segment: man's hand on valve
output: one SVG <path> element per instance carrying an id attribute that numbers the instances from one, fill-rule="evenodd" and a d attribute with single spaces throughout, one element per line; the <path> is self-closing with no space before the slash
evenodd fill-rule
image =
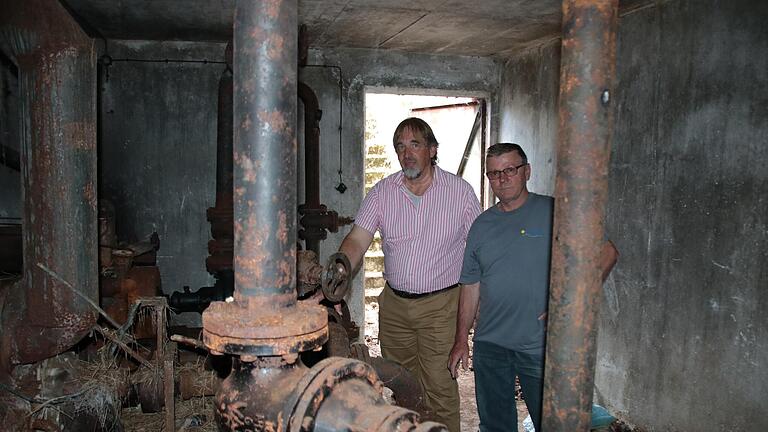
<path id="1" fill-rule="evenodd" d="M 341 301 L 350 289 L 350 263 L 346 255 L 342 253 L 336 253 L 329 258 L 322 284 L 322 290 L 325 298 L 334 303 Z"/>

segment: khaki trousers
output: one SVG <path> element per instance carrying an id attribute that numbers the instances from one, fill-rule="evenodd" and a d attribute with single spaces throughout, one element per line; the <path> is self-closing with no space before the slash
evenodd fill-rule
<path id="1" fill-rule="evenodd" d="M 435 415 L 440 422 L 446 424 L 451 432 L 460 432 L 460 403 L 457 383 L 451 376 L 447 367 L 448 359 L 454 340 L 460 288 L 456 288 L 443 292 L 417 299 L 407 299 L 396 296 L 387 283 L 379 297 L 379 336 L 383 357 L 398 362 L 416 375 L 424 392 L 426 405 Z"/>

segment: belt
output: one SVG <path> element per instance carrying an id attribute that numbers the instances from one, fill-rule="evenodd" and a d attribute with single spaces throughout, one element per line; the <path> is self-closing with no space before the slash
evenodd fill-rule
<path id="1" fill-rule="evenodd" d="M 414 293 L 403 291 L 397 290 L 391 287 L 391 285 L 387 282 L 386 284 L 392 291 L 396 296 L 407 299 L 417 299 L 422 298 L 450 290 L 459 286 L 459 284 L 457 283 L 447 287 L 430 292 L 424 293 Z"/>

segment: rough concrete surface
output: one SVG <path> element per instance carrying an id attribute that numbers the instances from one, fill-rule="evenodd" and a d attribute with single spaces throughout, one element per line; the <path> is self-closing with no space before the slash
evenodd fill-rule
<path id="1" fill-rule="evenodd" d="M 519 143 L 526 152 L 532 171 L 529 188 L 533 192 L 550 195 L 554 192 L 555 179 L 558 114 L 557 110 L 560 52 L 560 44 L 558 40 L 527 51 L 519 57 L 508 62 L 503 72 L 499 100 L 501 107 L 499 141 Z"/>
<path id="2" fill-rule="evenodd" d="M 621 254 L 618 264 L 605 286 L 598 341 L 595 399 L 619 417 L 650 431 L 711 431 L 768 430 L 768 368 L 764 367 L 768 352 L 768 275 L 767 185 L 768 135 L 768 60 L 767 5 L 748 1 L 721 2 L 668 1 L 627 14 L 620 19 L 617 52 L 617 79 L 614 97 L 615 118 L 606 227 Z M 554 154 L 556 125 L 552 120 L 557 108 L 542 101 L 557 85 L 557 78 L 544 69 L 555 61 L 552 49 L 545 48 L 509 62 L 503 77 L 501 139 L 539 137 L 533 156 Z"/>
<path id="3" fill-rule="evenodd" d="M 164 292 L 170 294 L 188 284 L 193 290 L 213 283 L 205 268 L 210 227 L 206 219 L 206 209 L 215 204 L 215 176 L 217 97 L 218 80 L 224 68 L 222 64 L 115 61 L 111 67 L 101 69 L 100 92 L 101 96 L 100 197 L 112 200 L 116 208 L 118 237 L 122 240 L 132 241 L 144 239 L 154 231 L 158 232 L 161 244 L 158 257 Z M 137 42 L 108 41 L 108 53 L 115 59 L 157 60 L 172 59 L 195 60 L 223 60 L 224 44 Z"/>
<path id="4" fill-rule="evenodd" d="M 116 61 L 106 70 L 102 69 L 101 98 L 100 196 L 114 200 L 117 211 L 118 235 L 126 239 L 139 239 L 157 230 L 161 240 L 159 255 L 164 293 L 170 293 L 188 285 L 193 289 L 213 283 L 204 268 L 210 229 L 204 211 L 215 203 L 216 96 L 218 80 L 224 65 L 197 63 L 133 62 Z M 430 56 L 360 49 L 354 50 L 310 51 L 310 66 L 300 70 L 300 80 L 310 85 L 317 94 L 323 114 L 321 120 L 321 202 L 344 216 L 354 217 L 363 198 L 364 122 L 364 95 L 367 88 L 411 89 L 477 96 L 493 95 L 498 85 L 499 65 L 493 60 L 474 57 Z M 219 43 L 134 41 L 109 40 L 106 51 L 115 59 L 148 59 L 223 60 L 224 45 Z M 363 321 L 363 294 L 361 273 L 349 300 L 353 319 Z M 350 228 L 346 226 L 321 244 L 321 263 L 334 252 Z M 303 202 L 303 107 L 299 103 L 299 202 Z M 337 192 L 340 167 L 343 172 L 342 180 L 348 189 L 344 194 Z M 341 133 L 341 167 L 339 161 Z"/>

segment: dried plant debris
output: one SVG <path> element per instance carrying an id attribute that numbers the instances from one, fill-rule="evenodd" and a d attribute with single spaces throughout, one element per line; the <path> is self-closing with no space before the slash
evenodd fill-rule
<path id="1" fill-rule="evenodd" d="M 175 408 L 176 424 L 176 430 L 188 432 L 214 432 L 218 430 L 213 417 L 213 396 L 208 397 L 194 398 L 187 401 L 177 400 Z M 122 421 L 125 432 L 150 432 L 165 431 L 165 411 L 154 413 L 142 413 L 139 407 L 123 409 Z"/>

